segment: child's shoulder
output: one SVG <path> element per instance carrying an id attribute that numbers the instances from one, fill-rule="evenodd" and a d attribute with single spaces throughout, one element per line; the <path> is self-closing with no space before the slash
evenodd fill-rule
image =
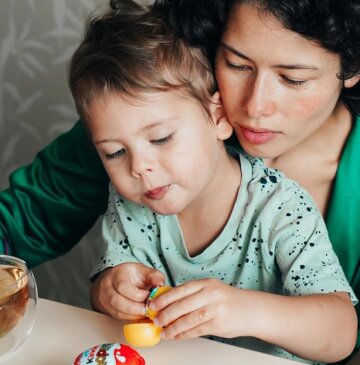
<path id="1" fill-rule="evenodd" d="M 280 184 L 284 182 L 293 185 L 294 181 L 286 177 L 284 173 L 274 168 L 266 167 L 262 159 L 257 157 L 254 157 L 243 152 L 241 153 L 241 157 L 247 161 L 251 165 L 252 181 L 255 183 L 259 183 L 265 185 L 268 183 L 276 184 Z"/>
<path id="2" fill-rule="evenodd" d="M 303 188 L 295 181 L 289 178 L 282 172 L 274 168 L 266 167 L 262 159 L 248 154 L 244 151 L 240 149 L 236 149 L 227 147 L 229 153 L 233 155 L 237 155 L 239 159 L 242 173 L 242 180 L 248 185 L 247 190 L 254 196 L 265 196 L 285 201 L 294 197 L 303 201 L 303 199 L 312 201 L 312 199 L 307 191 Z"/>
<path id="3" fill-rule="evenodd" d="M 293 180 L 287 178 L 284 173 L 274 168 L 267 168 L 261 158 L 252 156 L 248 154 L 241 148 L 235 148 L 231 146 L 227 146 L 227 152 L 239 160 L 243 176 L 244 175 L 251 175 L 251 181 L 254 183 L 267 184 L 267 182 L 274 184 L 278 184 L 284 180 L 287 183 L 291 185 L 295 183 L 296 184 Z"/>

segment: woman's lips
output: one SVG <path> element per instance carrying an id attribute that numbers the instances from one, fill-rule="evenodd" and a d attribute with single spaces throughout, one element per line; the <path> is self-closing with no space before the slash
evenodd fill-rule
<path id="1" fill-rule="evenodd" d="M 278 132 L 270 131 L 272 130 L 258 129 L 253 129 L 241 126 L 240 128 L 242 136 L 244 137 L 247 142 L 254 144 L 263 144 L 272 140 L 277 136 Z"/>
<path id="2" fill-rule="evenodd" d="M 158 200 L 162 199 L 168 190 L 170 186 L 171 185 L 167 185 L 165 186 L 159 187 L 152 190 L 147 191 L 145 194 L 146 197 L 153 200 Z"/>

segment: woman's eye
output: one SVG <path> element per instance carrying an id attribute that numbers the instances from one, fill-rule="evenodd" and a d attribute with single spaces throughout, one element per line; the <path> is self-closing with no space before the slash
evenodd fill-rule
<path id="1" fill-rule="evenodd" d="M 162 145 L 167 143 L 172 139 L 172 135 L 169 135 L 163 138 L 152 140 L 150 140 L 150 143 L 157 145 Z"/>
<path id="2" fill-rule="evenodd" d="M 251 70 L 251 67 L 247 65 L 235 64 L 232 63 L 227 60 L 226 61 L 226 66 L 232 69 L 239 71 L 246 71 Z"/>
<path id="3" fill-rule="evenodd" d="M 125 153 L 125 149 L 123 148 L 119 150 L 114 153 L 110 154 L 107 154 L 105 155 L 107 159 L 112 159 L 120 157 Z"/>
<path id="4" fill-rule="evenodd" d="M 292 79 L 288 77 L 284 76 L 282 76 L 282 79 L 287 83 L 291 85 L 298 86 L 302 85 L 307 82 L 305 81 L 307 80 L 298 80 Z"/>

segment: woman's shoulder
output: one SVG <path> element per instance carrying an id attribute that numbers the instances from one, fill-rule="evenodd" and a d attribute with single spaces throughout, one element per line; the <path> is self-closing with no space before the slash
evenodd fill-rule
<path id="1" fill-rule="evenodd" d="M 360 193 L 358 187 L 358 182 L 360 178 L 360 167 L 359 169 L 360 161 L 360 114 L 354 120 L 352 128 L 342 152 L 338 167 L 334 184 L 334 188 L 342 190 L 346 193 L 351 191 L 353 196 L 360 198 Z"/>

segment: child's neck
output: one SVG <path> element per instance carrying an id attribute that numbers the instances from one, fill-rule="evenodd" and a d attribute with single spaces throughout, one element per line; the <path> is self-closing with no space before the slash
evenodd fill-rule
<path id="1" fill-rule="evenodd" d="M 241 179 L 241 173 L 239 161 L 227 153 L 225 147 L 220 156 L 217 169 L 210 184 L 201 195 L 188 207 L 177 215 L 186 247 L 190 256 L 195 256 L 203 251 L 219 236 L 226 224 L 232 212 L 236 199 Z"/>

